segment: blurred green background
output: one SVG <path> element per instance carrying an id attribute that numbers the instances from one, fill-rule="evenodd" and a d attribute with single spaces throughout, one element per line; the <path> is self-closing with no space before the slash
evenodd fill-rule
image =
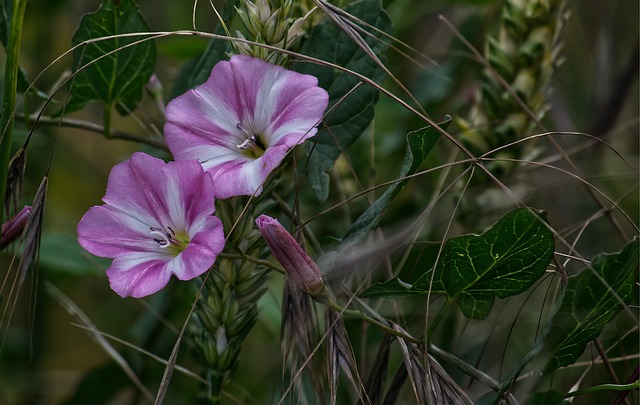
<path id="1" fill-rule="evenodd" d="M 15 304 L 2 297 L 3 312 L 12 314 L 9 327 L 1 330 L 4 343 L 0 355 L 0 403 L 144 403 L 123 372 L 85 330 L 71 324 L 77 321 L 46 291 L 53 284 L 81 308 L 99 330 L 138 345 L 166 359 L 188 311 L 195 286 L 172 282 L 167 290 L 143 300 L 122 299 L 110 290 L 104 272 L 109 262 L 92 257 L 77 245 L 76 225 L 88 207 L 100 203 L 111 167 L 137 150 L 152 151 L 149 147 L 131 142 L 105 139 L 99 134 L 83 130 L 40 125 L 29 148 L 24 203 L 31 201 L 53 152 L 39 272 L 29 276 Z M 572 155 L 583 176 L 615 199 L 629 193 L 619 203 L 638 224 L 638 1 L 623 0 L 612 2 L 569 2 L 571 15 L 563 32 L 563 63 L 552 79 L 551 107 L 544 121 L 546 126 L 556 131 L 585 132 L 602 138 L 635 166 L 635 176 L 611 150 L 593 144 Z M 442 14 L 476 47 L 482 50 L 487 33 L 495 31 L 500 12 L 501 1 L 454 1 L 388 0 L 395 36 L 438 63 L 418 66 L 391 50 L 388 66 L 437 121 L 446 114 L 466 116 L 480 76 L 481 67 L 469 59 L 467 51 L 437 17 Z M 36 85 L 46 93 L 71 66 L 71 55 L 47 66 L 70 48 L 73 33 L 83 13 L 97 10 L 100 1 L 31 0 L 27 7 L 21 63 L 32 79 L 43 72 Z M 239 365 L 231 390 L 235 403 L 265 403 L 275 398 L 282 366 L 279 341 L 281 276 L 274 276 L 269 290 L 261 302 L 261 315 L 242 352 Z M 349 150 L 349 161 L 368 186 L 395 178 L 403 158 L 405 133 L 422 125 L 392 100 L 381 97 L 373 127 Z M 573 227 L 596 210 L 576 181 L 540 170 L 530 172 L 524 193 L 535 201 L 534 206 L 548 210 L 555 229 Z M 182 66 L 205 50 L 207 39 L 194 37 L 171 37 L 157 41 L 158 59 L 156 70 L 168 97 Z M 181 1 L 139 0 L 139 5 L 153 30 L 166 31 L 191 28 L 193 2 Z M 416 216 L 428 197 L 422 191 L 433 188 L 434 175 L 417 178 L 398 198 L 385 219 L 385 225 L 399 224 Z M 113 128 L 143 136 L 161 133 L 164 117 L 147 95 L 135 119 L 115 116 Z M 603 251 L 616 251 L 623 245 L 605 221 L 592 225 L 577 246 L 586 258 Z M 130 362 L 152 394 L 156 390 L 165 367 L 116 342 L 112 343 Z M 166 403 L 194 403 L 201 387 L 195 379 L 176 373 Z M 196 11 L 198 29 L 211 32 L 217 19 L 205 1 Z M 338 235 L 346 229 L 340 221 L 323 221 L 313 224 L 321 236 Z M 71 117 L 101 124 L 101 106 L 91 105 Z M 177 362 L 198 372 L 198 362 L 187 341 Z M 324 205 L 314 204 L 310 196 L 301 196 L 308 217 L 340 200 L 335 197 Z M 584 144 L 584 137 L 558 137 L 559 142 L 567 149 Z M 368 172 L 371 137 L 375 139 L 375 175 Z M 346 175 L 341 186 L 349 195 L 360 189 Z M 17 124 L 15 145 L 18 149 L 27 133 L 24 125 Z M 357 357 L 366 353 L 366 340 L 352 339 Z M 443 146 L 429 164 L 444 163 L 449 149 Z M 0 269 L 8 268 L 11 256 L 0 255 Z M 351 207 L 356 213 L 367 205 L 362 198 Z M 64 90 L 55 97 L 58 103 L 64 102 Z"/>

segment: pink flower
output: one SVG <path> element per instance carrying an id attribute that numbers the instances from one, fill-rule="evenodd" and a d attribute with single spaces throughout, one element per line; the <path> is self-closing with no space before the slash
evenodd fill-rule
<path id="1" fill-rule="evenodd" d="M 317 296 L 321 294 L 324 288 L 324 284 L 320 270 L 316 263 L 310 258 L 302 248 L 283 226 L 275 219 L 265 215 L 261 215 L 255 221 L 273 255 L 280 263 L 297 288 L 310 295 Z"/>
<path id="2" fill-rule="evenodd" d="M 213 181 L 196 161 L 165 162 L 142 153 L 135 153 L 129 160 L 115 166 L 110 173 L 106 194 L 103 198 L 104 205 L 90 208 L 78 225 L 79 242 L 86 250 L 95 255 L 114 259 L 107 272 L 111 288 L 121 296 L 143 297 L 154 293 L 166 286 L 172 274 L 181 280 L 189 280 L 207 271 L 214 263 L 225 244 L 221 220 L 214 216 L 214 200 Z"/>
<path id="3" fill-rule="evenodd" d="M 290 149 L 316 134 L 316 126 L 320 121 L 328 103 L 328 93 L 317 85 L 317 79 L 313 76 L 296 73 L 245 55 L 233 55 L 230 60 L 218 63 L 213 69 L 209 81 L 171 101 L 166 109 L 167 122 L 164 128 L 167 143 L 176 160 L 197 159 L 213 177 L 217 198 L 227 198 L 232 196 L 259 194 L 262 190 L 262 184 L 271 171 L 278 166 Z"/>
<path id="4" fill-rule="evenodd" d="M 13 241 L 22 235 L 23 230 L 26 224 L 31 210 L 31 206 L 26 206 L 13 217 L 6 222 L 1 226 L 0 241 L 0 251 L 2 250 Z"/>

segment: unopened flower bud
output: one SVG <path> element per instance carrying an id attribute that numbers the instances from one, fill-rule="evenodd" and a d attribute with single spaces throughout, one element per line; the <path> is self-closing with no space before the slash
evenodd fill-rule
<path id="1" fill-rule="evenodd" d="M 26 206 L 12 218 L 3 224 L 2 223 L 0 238 L 0 251 L 2 250 L 21 235 L 26 224 L 28 219 L 31 208 L 30 206 Z"/>
<path id="2" fill-rule="evenodd" d="M 146 85 L 147 90 L 154 98 L 163 97 L 164 91 L 164 90 L 163 86 L 158 77 L 156 73 L 153 73 L 149 79 L 149 80 Z"/>
<path id="3" fill-rule="evenodd" d="M 324 288 L 324 284 L 319 267 L 306 253 L 302 248 L 283 226 L 275 219 L 265 215 L 261 215 L 256 220 L 257 225 L 272 253 L 284 269 L 297 288 L 310 295 L 315 296 L 321 295 Z"/>

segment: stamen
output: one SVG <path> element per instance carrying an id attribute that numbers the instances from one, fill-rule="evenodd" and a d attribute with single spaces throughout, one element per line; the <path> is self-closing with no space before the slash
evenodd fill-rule
<path id="1" fill-rule="evenodd" d="M 153 239 L 160 247 L 165 248 L 169 247 L 171 244 L 172 239 L 171 235 L 162 233 L 160 229 L 152 227 L 150 227 L 150 233 L 155 236 L 158 236 L 158 238 L 153 238 Z"/>
<path id="2" fill-rule="evenodd" d="M 263 143 L 260 137 L 255 133 L 253 129 L 248 129 L 241 123 L 237 123 L 236 127 L 246 137 L 242 143 L 236 145 L 237 148 L 246 151 L 245 155 L 254 158 L 258 158 L 264 154 L 266 147 Z"/>
<path id="3" fill-rule="evenodd" d="M 236 145 L 237 148 L 244 150 L 249 149 L 255 146 L 256 142 L 256 140 L 255 135 L 251 135 L 240 144 Z"/>
<path id="4" fill-rule="evenodd" d="M 185 231 L 176 231 L 172 226 L 163 226 L 162 228 L 154 227 L 150 227 L 150 233 L 152 236 L 152 240 L 160 247 L 164 249 L 168 249 L 170 254 L 176 255 L 185 250 L 190 243 L 190 239 L 188 235 Z"/>

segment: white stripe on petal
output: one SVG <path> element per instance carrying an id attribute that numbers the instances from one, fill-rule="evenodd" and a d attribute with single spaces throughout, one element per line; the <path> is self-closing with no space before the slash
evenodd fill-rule
<path id="1" fill-rule="evenodd" d="M 164 186 L 164 196 L 168 212 L 171 219 L 171 224 L 179 228 L 183 228 L 185 223 L 185 208 L 182 196 L 181 187 L 179 183 L 179 177 L 176 171 L 163 170 L 166 176 L 166 180 Z"/>
<path id="2" fill-rule="evenodd" d="M 166 264 L 166 270 L 175 275 L 179 279 L 183 280 L 185 277 L 184 275 L 186 271 L 185 264 L 183 260 L 178 256 Z"/>
<path id="3" fill-rule="evenodd" d="M 279 79 L 281 71 L 278 69 L 269 69 L 265 74 L 261 81 L 256 97 L 256 104 L 254 114 L 254 124 L 257 131 L 266 131 L 270 124 L 276 112 L 277 102 L 283 87 L 286 82 Z"/>
<path id="4" fill-rule="evenodd" d="M 206 119 L 214 125 L 222 129 L 235 139 L 243 137 L 241 131 L 237 129 L 237 125 L 241 120 L 243 112 L 232 110 L 219 99 L 218 96 L 210 92 L 208 92 L 206 88 L 197 88 L 193 90 L 194 94 L 198 96 L 200 108 Z"/>

